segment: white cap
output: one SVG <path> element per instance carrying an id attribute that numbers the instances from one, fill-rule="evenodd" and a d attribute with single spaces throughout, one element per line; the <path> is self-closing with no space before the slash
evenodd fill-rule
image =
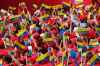
<path id="1" fill-rule="evenodd" d="M 32 46 L 28 46 L 28 50 L 32 50 Z"/>
<path id="2" fill-rule="evenodd" d="M 42 33 L 41 32 L 40 37 L 42 37 L 46 34 Z"/>

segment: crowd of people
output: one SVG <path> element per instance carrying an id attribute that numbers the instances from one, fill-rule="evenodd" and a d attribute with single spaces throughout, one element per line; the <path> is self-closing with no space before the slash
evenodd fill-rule
<path id="1" fill-rule="evenodd" d="M 25 4 L 26 3 L 23 3 L 19 5 L 19 12 L 18 14 L 14 14 L 12 10 L 6 11 L 2 9 L 1 8 L 0 15 L 0 66 L 100 66 L 100 8 L 93 5 L 80 7 L 78 8 L 74 7 L 73 5 L 71 6 L 64 5 L 62 8 L 52 8 L 38 7 L 35 4 L 34 7 L 34 14 L 30 14 Z"/>

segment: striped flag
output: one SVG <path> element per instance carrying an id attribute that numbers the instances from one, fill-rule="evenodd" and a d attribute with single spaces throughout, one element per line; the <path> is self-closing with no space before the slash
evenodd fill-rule
<path id="1" fill-rule="evenodd" d="M 93 57 L 86 63 L 90 65 L 96 60 L 97 56 L 96 54 L 94 55 L 93 56 Z"/>
<path id="2" fill-rule="evenodd" d="M 48 53 L 44 53 L 46 54 L 40 54 L 42 55 L 38 56 L 36 60 L 37 62 L 42 61 L 46 58 L 48 57 Z"/>
<path id="3" fill-rule="evenodd" d="M 0 66 L 3 66 L 3 61 L 4 60 L 0 59 Z"/>
<path id="4" fill-rule="evenodd" d="M 22 30 L 19 30 L 19 33 L 18 31 L 17 36 L 22 36 L 24 34 L 25 30 L 26 29 Z"/>
<path id="5" fill-rule="evenodd" d="M 26 49 L 26 47 L 22 44 L 20 42 L 16 41 L 15 44 L 17 46 L 22 49 Z"/>

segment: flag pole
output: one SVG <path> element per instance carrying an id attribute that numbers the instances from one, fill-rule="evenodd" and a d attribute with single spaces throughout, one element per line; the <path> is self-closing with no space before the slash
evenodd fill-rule
<path id="1" fill-rule="evenodd" d="M 3 40 L 5 48 L 7 48 L 5 38 L 3 38 Z"/>
<path id="2" fill-rule="evenodd" d="M 69 53 L 70 49 L 68 47 L 68 55 L 67 62 L 67 66 L 68 66 L 69 60 L 70 51 Z"/>
<path id="3" fill-rule="evenodd" d="M 82 48 L 81 51 L 81 65 L 79 66 L 83 66 L 83 64 L 82 61 L 83 63 L 82 58 Z"/>

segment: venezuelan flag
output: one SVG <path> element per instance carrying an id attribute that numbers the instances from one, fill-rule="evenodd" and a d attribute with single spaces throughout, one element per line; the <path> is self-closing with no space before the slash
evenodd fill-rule
<path id="1" fill-rule="evenodd" d="M 15 44 L 17 46 L 22 49 L 23 49 L 27 48 L 22 44 L 20 42 L 16 41 Z"/>
<path id="2" fill-rule="evenodd" d="M 38 56 L 36 60 L 37 62 L 42 61 L 49 56 L 48 53 L 44 53 L 46 54 L 40 54 L 42 55 Z"/>
<path id="3" fill-rule="evenodd" d="M 3 64 L 3 60 L 1 58 L 0 61 L 0 66 L 4 66 L 1 64 Z"/>
<path id="4" fill-rule="evenodd" d="M 97 57 L 96 53 L 87 63 L 87 64 L 91 65 L 97 58 Z"/>
<path id="5" fill-rule="evenodd" d="M 22 36 L 24 34 L 25 30 L 26 29 L 22 30 L 19 30 L 18 34 L 16 35 L 18 36 Z"/>

